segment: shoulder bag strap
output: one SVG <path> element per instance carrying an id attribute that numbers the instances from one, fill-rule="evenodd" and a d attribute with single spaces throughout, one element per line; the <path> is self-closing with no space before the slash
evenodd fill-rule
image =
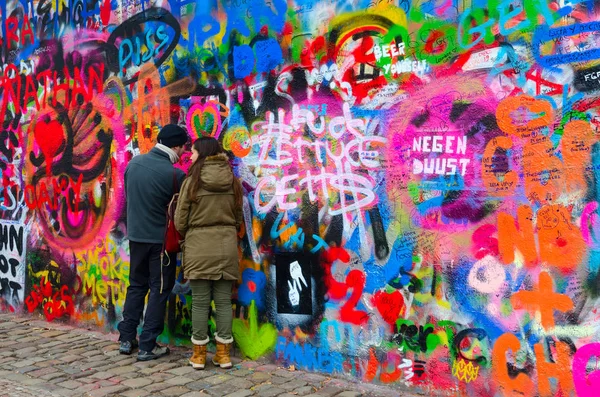
<path id="1" fill-rule="evenodd" d="M 160 268 L 161 272 L 161 281 L 160 294 L 163 290 L 163 266 L 170 266 L 170 258 L 166 250 L 166 241 L 169 228 L 170 214 L 171 207 L 174 201 L 175 196 L 178 194 L 179 186 L 176 171 L 174 167 L 173 172 L 173 195 L 167 207 L 166 212 L 166 218 L 165 231 L 163 241 L 160 257 L 161 264 Z M 165 265 L 163 264 L 164 256 L 166 256 L 168 263 Z"/>
<path id="2" fill-rule="evenodd" d="M 174 167 L 173 176 L 173 193 L 174 195 L 178 193 L 179 193 L 179 189 L 180 187 L 178 182 L 177 175 L 175 168 Z"/>

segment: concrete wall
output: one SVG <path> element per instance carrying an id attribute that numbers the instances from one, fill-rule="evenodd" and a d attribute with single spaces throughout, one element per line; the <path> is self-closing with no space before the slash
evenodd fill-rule
<path id="1" fill-rule="evenodd" d="M 268 355 L 295 367 L 423 391 L 474 396 L 599 396 L 600 381 L 595 362 L 600 354 L 599 326 L 600 264 L 600 147 L 597 143 L 600 29 L 593 0 L 577 4 L 540 0 L 507 1 L 309 0 L 10 0 L 1 2 L 0 101 L 0 274 L 1 308 L 113 331 L 120 320 L 128 281 L 128 248 L 122 175 L 129 159 L 150 149 L 160 127 L 172 121 L 187 126 L 190 136 L 212 135 L 237 156 L 236 169 L 246 189 L 239 283 L 234 295 L 235 337 L 241 351 L 250 358 Z M 187 344 L 191 329 L 191 296 L 180 275 L 169 305 L 163 340 Z"/>

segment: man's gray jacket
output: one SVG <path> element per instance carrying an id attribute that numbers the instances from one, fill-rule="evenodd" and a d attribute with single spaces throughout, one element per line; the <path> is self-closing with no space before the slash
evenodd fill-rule
<path id="1" fill-rule="evenodd" d="M 181 186 L 185 176 L 184 172 L 174 167 L 169 158 L 168 154 L 154 147 L 149 153 L 134 157 L 127 166 L 125 173 L 125 187 L 127 206 L 127 232 L 129 240 L 140 243 L 156 243 L 163 244 L 166 226 L 166 214 L 167 208 L 174 194 L 174 174 L 177 181 L 177 188 Z"/>

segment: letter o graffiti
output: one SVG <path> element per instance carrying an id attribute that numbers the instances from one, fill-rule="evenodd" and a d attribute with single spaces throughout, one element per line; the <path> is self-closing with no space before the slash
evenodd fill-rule
<path id="1" fill-rule="evenodd" d="M 471 269 L 468 276 L 468 282 L 470 286 L 482 293 L 494 293 L 500 290 L 506 279 L 506 274 L 503 266 L 495 257 L 488 255 L 475 263 Z"/>
<path id="2" fill-rule="evenodd" d="M 573 359 L 572 368 L 573 380 L 578 397 L 593 397 L 598 396 L 598 390 L 600 390 L 600 370 L 596 370 L 587 374 L 587 364 L 591 357 L 600 357 L 600 343 L 591 343 L 593 344 L 588 344 L 577 350 L 577 351 Z"/>

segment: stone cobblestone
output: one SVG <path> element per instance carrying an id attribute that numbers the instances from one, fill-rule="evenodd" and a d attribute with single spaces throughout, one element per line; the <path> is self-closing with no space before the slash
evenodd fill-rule
<path id="1" fill-rule="evenodd" d="M 161 392 L 162 395 L 169 396 L 180 396 L 184 394 L 189 392 L 190 391 L 186 388 L 182 386 L 175 386 L 165 389 L 164 388 Z"/>
<path id="2" fill-rule="evenodd" d="M 184 385 L 188 383 L 190 383 L 194 381 L 193 379 L 182 376 L 175 376 L 177 377 L 172 377 L 169 379 L 165 381 L 168 383 L 174 385 Z"/>
<path id="3" fill-rule="evenodd" d="M 69 389 L 75 389 L 84 385 L 80 382 L 79 382 L 72 380 L 67 380 L 67 381 L 60 383 L 56 384 L 59 386 L 62 387 Z"/>
<path id="4" fill-rule="evenodd" d="M 35 371 L 35 370 L 39 369 L 39 367 L 34 365 L 29 366 L 23 367 L 17 370 L 18 373 L 22 373 L 22 374 Z"/>
<path id="5" fill-rule="evenodd" d="M 280 387 L 286 390 L 291 391 L 298 389 L 307 385 L 307 382 L 300 379 L 292 379 L 294 380 L 289 380 L 285 383 L 281 384 L 281 386 Z"/>
<path id="6" fill-rule="evenodd" d="M 134 389 L 141 388 L 145 386 L 147 386 L 153 383 L 153 380 L 152 380 L 148 378 L 137 378 L 135 379 L 131 379 L 125 380 L 122 384 L 129 387 Z"/>
<path id="7" fill-rule="evenodd" d="M 144 390 L 134 389 L 124 392 L 122 392 L 121 395 L 123 397 L 143 397 L 151 395 L 149 394 L 151 393 Z"/>
<path id="8" fill-rule="evenodd" d="M 108 335 L 75 328 L 63 324 L 47 323 L 33 319 L 0 313 L 0 397 L 102 397 L 106 396 L 133 397 L 159 396 L 188 397 L 212 396 L 241 397 L 255 396 L 272 397 L 308 396 L 313 397 L 347 397 L 372 396 L 417 397 L 413 394 L 379 385 L 358 383 L 302 371 L 285 369 L 264 359 L 259 361 L 245 361 L 232 357 L 234 365 L 230 371 L 214 367 L 209 361 L 204 371 L 195 371 L 187 363 L 191 353 L 188 348 L 171 347 L 171 355 L 156 361 L 137 362 L 135 356 L 119 355 L 116 335 Z"/>
<path id="9" fill-rule="evenodd" d="M 250 396 L 254 394 L 252 391 L 248 390 L 241 390 L 227 395 L 224 397 L 245 397 Z"/>
<path id="10" fill-rule="evenodd" d="M 264 397 L 274 397 L 279 395 L 285 393 L 285 390 L 282 389 L 273 385 L 268 384 L 264 384 L 262 385 L 257 387 L 253 389 L 256 393 L 257 392 L 259 396 Z"/>
<path id="11" fill-rule="evenodd" d="M 221 384 L 204 389 L 203 392 L 215 397 L 230 394 L 236 392 L 238 389 L 234 386 L 227 383 L 223 383 L 225 384 Z"/>

